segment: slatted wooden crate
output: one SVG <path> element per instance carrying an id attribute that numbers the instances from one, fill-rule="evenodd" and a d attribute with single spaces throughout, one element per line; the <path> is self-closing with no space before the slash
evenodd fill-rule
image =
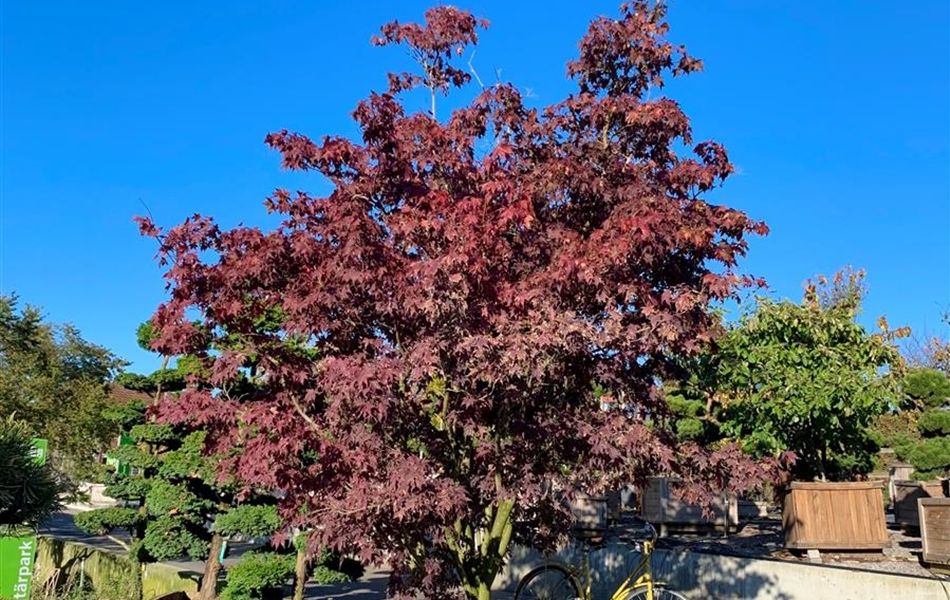
<path id="1" fill-rule="evenodd" d="M 922 559 L 927 563 L 938 565 L 950 565 L 950 498 L 918 498 L 918 505 L 922 544 Z"/>
<path id="2" fill-rule="evenodd" d="M 728 498 L 715 498 L 712 509 L 713 514 L 708 517 L 704 515 L 701 507 L 688 504 L 676 497 L 674 490 L 677 480 L 663 477 L 649 478 L 641 496 L 641 514 L 643 518 L 652 523 L 660 529 L 661 535 L 665 535 L 668 529 L 727 528 L 738 526 L 738 503 L 735 496 Z"/>
<path id="3" fill-rule="evenodd" d="M 894 499 L 896 494 L 895 489 L 895 481 L 911 480 L 910 479 L 915 470 L 912 464 L 906 463 L 897 463 L 888 467 L 888 490 L 889 506 L 894 507 Z"/>
<path id="4" fill-rule="evenodd" d="M 577 493 L 571 503 L 571 508 L 575 522 L 575 529 L 581 531 L 592 531 L 605 530 L 612 523 L 616 523 L 620 516 L 620 490 L 616 491 L 609 491 L 602 495 L 594 496 L 582 493 Z"/>
<path id="5" fill-rule="evenodd" d="M 785 546 L 790 549 L 848 550 L 872 550 L 885 548 L 889 542 L 886 526 L 883 503 L 883 482 L 793 482 L 790 486 L 784 502 L 783 520 L 785 535 Z"/>
<path id="6" fill-rule="evenodd" d="M 916 528 L 920 527 L 918 508 L 918 499 L 923 498 L 940 498 L 946 496 L 945 483 L 941 481 L 932 481 L 924 482 L 901 480 L 894 480 L 893 485 L 894 493 L 893 502 L 895 522 L 908 527 Z"/>

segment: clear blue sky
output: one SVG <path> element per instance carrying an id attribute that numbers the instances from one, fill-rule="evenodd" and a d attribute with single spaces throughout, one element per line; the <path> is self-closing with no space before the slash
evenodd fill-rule
<path id="1" fill-rule="evenodd" d="M 164 292 L 151 241 L 140 238 L 132 219 L 147 204 L 158 223 L 172 225 L 194 212 L 213 215 L 225 224 L 266 224 L 261 200 L 279 184 L 319 191 L 318 179 L 279 172 L 279 158 L 261 143 L 266 132 L 286 128 L 317 136 L 354 131 L 348 113 L 371 89 L 384 87 L 384 72 L 406 66 L 400 52 L 372 48 L 368 40 L 384 21 L 419 19 L 426 2 L 245 0 L 226 2 L 35 1 L 2 3 L 2 129 L 0 133 L 0 288 L 44 309 L 50 320 L 72 322 L 91 340 L 109 347 L 145 372 L 159 363 L 135 346 L 134 329 L 161 302 Z M 668 90 L 692 118 L 697 139 L 714 138 L 726 144 L 740 171 L 714 199 L 741 208 L 768 222 L 773 233 L 754 243 L 744 269 L 767 279 L 777 295 L 799 299 L 804 279 L 850 264 L 868 270 L 867 323 L 885 312 L 892 324 L 943 333 L 938 317 L 950 302 L 950 117 L 947 1 L 921 0 L 898 5 L 881 1 L 754 0 L 705 2 L 673 0 L 671 37 L 705 60 L 706 70 Z M 569 89 L 564 66 L 591 17 L 616 13 L 617 2 L 526 2 L 473 0 L 458 5 L 492 21 L 473 62 L 484 79 L 494 80 L 496 70 L 544 103 L 558 101 Z"/>

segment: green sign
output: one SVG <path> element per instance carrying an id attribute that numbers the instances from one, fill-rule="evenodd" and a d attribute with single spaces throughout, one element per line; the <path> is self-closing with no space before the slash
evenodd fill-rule
<path id="1" fill-rule="evenodd" d="M 120 461 L 119 459 L 113 457 L 107 456 L 106 460 L 106 464 L 115 468 L 116 473 L 123 475 L 130 475 L 132 471 L 129 463 Z M 123 433 L 118 437 L 117 447 L 135 444 L 134 440 L 130 437 Z"/>
<path id="2" fill-rule="evenodd" d="M 48 447 L 47 440 L 38 438 L 31 441 L 33 447 L 32 454 L 37 463 L 41 465 L 46 465 L 48 454 Z"/>
<path id="3" fill-rule="evenodd" d="M 0 537 L 0 599 L 25 600 L 30 598 L 32 578 L 35 556 L 37 537 L 33 535 Z"/>
<path id="4" fill-rule="evenodd" d="M 0 537 L 0 599 L 9 600 L 28 600 L 30 596 L 37 541 L 36 531 L 25 530 L 13 535 Z M 37 463 L 41 465 L 46 464 L 48 453 L 47 439 L 32 439 L 32 455 Z"/>

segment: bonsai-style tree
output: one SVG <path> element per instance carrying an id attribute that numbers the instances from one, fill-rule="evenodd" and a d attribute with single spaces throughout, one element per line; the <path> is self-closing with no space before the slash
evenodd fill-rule
<path id="1" fill-rule="evenodd" d="M 946 476 L 950 469 L 950 380 L 942 371 L 926 368 L 916 368 L 908 371 L 901 381 L 901 397 L 900 410 L 878 421 L 877 432 L 882 444 L 892 447 L 899 459 L 909 462 L 915 466 L 914 478 L 924 480 Z"/>
<path id="2" fill-rule="evenodd" d="M 172 393 L 179 392 L 185 388 L 188 377 L 200 367 L 192 356 L 182 356 L 176 358 L 174 367 L 168 367 L 172 357 L 162 356 L 162 367 L 147 375 L 131 372 L 120 373 L 115 379 L 116 383 L 128 389 L 144 392 L 150 394 L 157 399 L 164 393 Z M 151 321 L 144 321 L 136 330 L 137 345 L 148 352 L 152 350 L 152 343 L 155 336 Z"/>
<path id="3" fill-rule="evenodd" d="M 273 535 L 282 527 L 275 508 L 276 497 L 251 486 L 239 486 L 230 474 L 221 469 L 220 457 L 204 455 L 206 432 L 200 429 L 157 423 L 147 415 L 145 404 L 132 402 L 105 410 L 104 417 L 116 423 L 134 444 L 119 447 L 111 452 L 112 457 L 131 468 L 131 474 L 113 473 L 106 494 L 133 504 L 138 508 L 106 508 L 79 514 L 75 519 L 78 526 L 91 533 L 108 536 L 131 551 L 134 559 L 144 562 L 173 559 L 188 556 L 195 560 L 206 560 L 198 599 L 210 600 L 216 597 L 216 585 L 221 567 L 220 559 L 226 538 L 237 536 L 263 537 Z M 129 387 L 154 394 L 155 400 L 173 398 L 201 366 L 190 356 L 177 357 L 175 368 L 168 368 L 171 357 L 165 354 L 162 367 L 148 376 L 131 373 L 121 375 L 117 380 Z M 151 351 L 154 333 L 150 322 L 145 322 L 137 330 L 138 344 Z M 110 534 L 117 529 L 127 530 L 131 538 L 129 545 Z"/>
<path id="4" fill-rule="evenodd" d="M 919 412 L 927 412 L 945 407 L 950 401 L 950 380 L 947 375 L 935 369 L 927 368 L 910 369 L 903 378 L 901 383 L 902 401 L 900 408 L 904 410 L 915 410 Z"/>
<path id="5" fill-rule="evenodd" d="M 681 363 L 682 374 L 676 380 L 664 382 L 665 399 L 669 407 L 670 413 L 667 424 L 678 439 L 693 442 L 710 448 L 726 442 L 719 420 L 723 407 L 721 392 L 716 387 L 716 378 L 718 365 L 718 356 L 710 349 L 698 356 L 685 358 Z"/>
<path id="6" fill-rule="evenodd" d="M 388 87 L 359 103 L 354 113 L 360 139 L 331 136 L 318 140 L 282 130 L 265 138 L 289 169 L 318 172 L 333 186 L 325 197 L 278 189 L 264 204 L 284 220 L 270 233 L 247 227 L 225 230 L 199 214 L 166 231 L 141 218 L 142 233 L 157 238 L 171 296 L 154 315 L 155 348 L 167 355 L 194 355 L 204 362 L 196 385 L 159 409 L 163 419 L 207 430 L 208 453 L 227 454 L 222 467 L 247 483 L 283 492 L 279 509 L 287 525 L 310 530 L 309 549 L 357 550 L 363 559 L 390 562 L 392 593 L 486 599 L 513 542 L 549 548 L 571 528 L 565 497 L 659 474 L 677 475 L 689 482 L 684 491 L 693 502 L 708 498 L 709 489 L 741 491 L 767 474 L 733 445 L 711 452 L 655 426 L 669 412 L 655 383 L 668 377 L 675 361 L 701 350 L 713 337 L 711 305 L 753 282 L 734 273 L 750 234 L 765 234 L 765 225 L 706 197 L 734 171 L 723 146 L 711 141 L 694 144 L 689 120 L 676 102 L 660 95 L 665 78 L 698 71 L 702 63 L 668 41 L 663 4 L 639 1 L 623 5 L 619 19 L 599 18 L 592 23 L 567 71 L 577 85 L 574 94 L 549 106 L 531 106 L 514 85 L 499 83 L 453 102 L 454 110 L 438 110 L 439 97 L 462 89 L 471 77 L 458 63 L 487 23 L 453 7 L 428 10 L 423 24 L 386 24 L 375 43 L 405 45 L 420 70 L 388 75 Z M 601 410 L 596 385 L 624 401 L 626 410 Z M 409 112 L 419 89 L 432 101 L 425 112 Z M 227 391 L 249 377 L 254 389 L 238 396 Z"/>
<path id="7" fill-rule="evenodd" d="M 218 462 L 203 455 L 205 431 L 187 432 L 178 427 L 150 422 L 140 413 L 144 422 L 132 426 L 127 434 L 136 444 L 117 448 L 112 454 L 133 469 L 130 475 L 114 474 L 105 491 L 111 497 L 133 503 L 136 507 L 111 507 L 80 513 L 74 518 L 77 526 L 93 535 L 106 535 L 129 550 L 134 559 L 144 563 L 189 557 L 193 560 L 205 560 L 205 568 L 199 592 L 201 600 L 216 598 L 215 588 L 220 570 L 220 557 L 225 538 L 239 535 L 257 537 L 274 535 L 281 527 L 273 497 L 261 494 L 238 499 L 238 487 L 219 483 Z M 131 535 L 128 543 L 112 534 L 120 528 Z"/>
<path id="8" fill-rule="evenodd" d="M 861 301 L 863 272 L 842 271 L 830 282 L 823 278 L 808 287 L 802 304 L 764 298 L 721 341 L 717 355 L 716 383 L 727 403 L 722 416 L 722 432 L 742 440 L 750 450 L 764 456 L 785 450 L 796 453 L 795 475 L 802 479 L 845 479 L 870 472 L 876 447 L 867 430 L 876 417 L 884 413 L 895 398 L 895 376 L 881 372 L 900 367 L 900 358 L 892 339 L 906 334 L 905 330 L 890 331 L 883 317 L 879 322 L 883 332 L 870 335 L 856 320 Z"/>

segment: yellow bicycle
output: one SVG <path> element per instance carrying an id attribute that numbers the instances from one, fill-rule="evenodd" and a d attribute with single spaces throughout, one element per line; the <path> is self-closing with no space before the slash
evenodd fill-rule
<path id="1" fill-rule="evenodd" d="M 531 570 L 519 583 L 515 592 L 514 600 L 592 600 L 591 587 L 592 577 L 590 565 L 590 555 L 596 546 L 603 546 L 589 539 L 585 544 L 580 567 L 564 563 L 550 563 Z M 657 537 L 656 529 L 649 523 L 643 520 L 644 526 L 648 534 L 646 539 L 620 539 L 642 553 L 642 557 L 627 577 L 610 597 L 610 600 L 687 600 L 681 594 L 669 589 L 662 583 L 654 579 L 651 560 Z"/>

